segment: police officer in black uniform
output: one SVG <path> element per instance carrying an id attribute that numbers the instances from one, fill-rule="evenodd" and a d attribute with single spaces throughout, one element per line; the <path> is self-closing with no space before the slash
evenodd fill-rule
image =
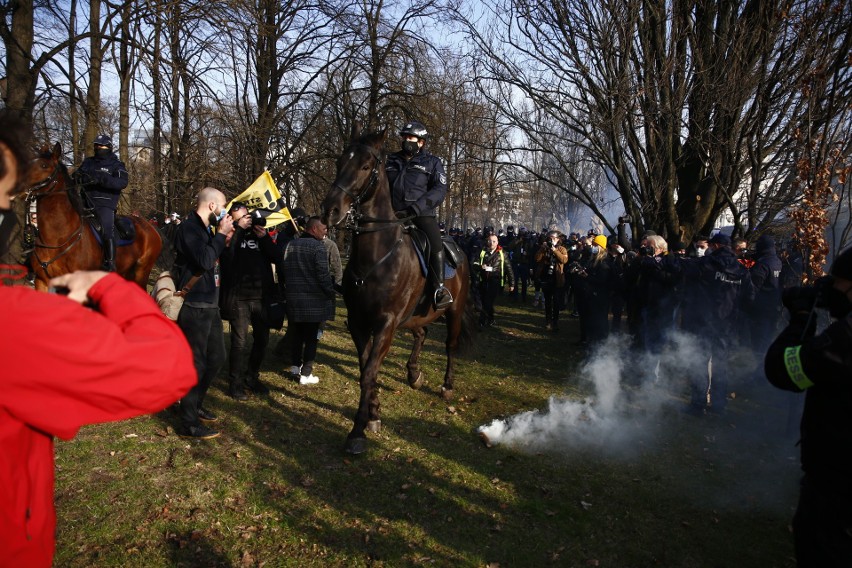
<path id="1" fill-rule="evenodd" d="M 74 174 L 77 182 L 83 185 L 85 194 L 94 210 L 101 225 L 104 255 L 103 268 L 109 271 L 115 271 L 115 248 L 114 233 L 115 215 L 121 191 L 128 185 L 128 174 L 125 166 L 113 152 L 113 143 L 109 136 L 102 134 L 96 137 L 94 143 L 94 155 L 86 158 Z"/>
<path id="2" fill-rule="evenodd" d="M 427 151 L 424 146 L 428 133 L 426 127 L 420 122 L 410 121 L 400 131 L 401 150 L 388 156 L 386 170 L 391 189 L 393 206 L 398 218 L 411 218 L 413 223 L 426 234 L 430 244 L 429 279 L 434 292 L 433 299 L 435 309 L 442 309 L 454 302 L 451 293 L 445 288 L 443 280 L 444 262 L 443 246 L 435 210 L 443 202 L 447 191 L 446 174 L 441 160 Z"/>
<path id="3" fill-rule="evenodd" d="M 792 522 L 798 567 L 852 567 L 852 247 L 842 252 L 833 263 L 829 277 L 821 280 L 816 287 L 791 288 L 783 292 L 783 303 L 790 313 L 789 324 L 769 348 L 765 357 L 765 373 L 770 382 L 780 389 L 806 393 L 801 426 L 801 464 L 803 472 L 798 507 Z M 816 334 L 815 307 L 826 308 L 835 320 L 822 333 Z"/>

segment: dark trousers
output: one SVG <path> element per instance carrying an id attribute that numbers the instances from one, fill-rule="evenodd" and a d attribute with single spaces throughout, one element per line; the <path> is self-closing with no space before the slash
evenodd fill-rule
<path id="1" fill-rule="evenodd" d="M 192 351 L 194 363 L 199 381 L 184 397 L 180 402 L 180 411 L 181 421 L 185 427 L 199 425 L 198 410 L 202 405 L 208 388 L 225 361 L 226 354 L 222 321 L 217 307 L 201 308 L 184 305 L 179 314 L 177 323 L 182 330 Z"/>
<path id="2" fill-rule="evenodd" d="M 838 498 L 831 490 L 831 486 L 813 480 L 806 474 L 802 480 L 799 502 L 793 521 L 794 541 L 798 568 L 818 567 L 823 568 L 849 568 L 852 564 L 852 516 L 849 509 L 849 498 Z"/>
<path id="3" fill-rule="evenodd" d="M 516 285 L 510 297 L 517 299 L 519 292 L 523 302 L 526 302 L 529 282 L 529 265 L 526 263 L 512 263 L 514 274 L 516 278 Z"/>
<path id="4" fill-rule="evenodd" d="M 119 194 L 111 194 L 98 191 L 89 191 L 85 193 L 85 199 L 93 209 L 102 227 L 102 234 L 105 239 L 114 239 L 115 212 L 118 204 Z"/>
<path id="5" fill-rule="evenodd" d="M 253 342 L 248 359 L 247 375 L 250 381 L 257 379 L 269 340 L 270 330 L 263 320 L 262 313 L 263 303 L 261 299 L 248 299 L 246 300 L 237 300 L 234 310 L 234 317 L 231 321 L 231 342 L 229 356 L 229 381 L 231 390 L 237 390 L 245 387 L 246 363 L 249 324 L 251 325 Z"/>
<path id="6" fill-rule="evenodd" d="M 292 365 L 301 367 L 301 375 L 306 376 L 311 374 L 316 354 L 318 342 L 317 335 L 320 326 L 320 322 L 294 322 L 290 321 L 288 324 L 288 331 L 292 333 L 291 356 Z"/>
<path id="7" fill-rule="evenodd" d="M 443 246 L 440 231 L 436 217 L 427 216 L 415 217 L 412 222 L 417 227 L 424 232 L 429 242 L 430 250 L 429 267 L 430 281 L 433 285 L 437 285 L 443 282 L 444 278 L 444 267 L 437 264 L 437 255 L 443 251 Z"/>
<path id="8" fill-rule="evenodd" d="M 559 315 L 562 300 L 560 296 L 564 293 L 563 287 L 557 287 L 554 278 L 542 279 L 541 288 L 544 299 L 545 317 L 546 323 L 552 323 L 555 329 L 558 325 Z"/>
<path id="9" fill-rule="evenodd" d="M 494 304 L 500 288 L 499 276 L 495 276 L 489 277 L 483 276 L 483 280 L 479 283 L 479 288 L 483 312 L 479 322 L 485 325 L 493 323 L 494 319 Z"/>

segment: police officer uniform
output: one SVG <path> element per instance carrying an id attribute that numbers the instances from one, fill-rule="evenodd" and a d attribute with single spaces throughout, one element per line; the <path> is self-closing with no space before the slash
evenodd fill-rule
<path id="1" fill-rule="evenodd" d="M 403 137 L 402 150 L 389 155 L 387 159 L 386 171 L 391 190 L 392 205 L 398 217 L 412 218 L 412 222 L 426 234 L 430 245 L 429 278 L 434 291 L 434 301 L 436 309 L 441 309 L 452 303 L 453 299 L 450 293 L 444 286 L 444 257 L 442 240 L 436 217 L 436 208 L 443 202 L 447 192 L 447 183 L 445 171 L 441 160 L 427 151 L 420 143 L 405 140 L 405 136 L 414 136 L 423 142 L 428 134 L 424 125 L 415 121 L 406 124 L 399 134 Z"/>
<path id="2" fill-rule="evenodd" d="M 125 166 L 113 152 L 113 143 L 109 136 L 101 134 L 94 141 L 94 155 L 85 159 L 75 173 L 75 178 L 83 187 L 84 192 L 95 212 L 100 223 L 103 238 L 104 260 L 104 268 L 111 271 L 115 269 L 115 246 L 114 235 L 115 213 L 121 192 L 128 184 L 128 174 Z"/>

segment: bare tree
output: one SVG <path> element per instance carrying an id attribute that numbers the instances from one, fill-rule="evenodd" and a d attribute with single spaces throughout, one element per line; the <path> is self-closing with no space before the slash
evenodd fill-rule
<path id="1" fill-rule="evenodd" d="M 546 140 L 559 140 L 561 131 L 569 130 L 577 135 L 567 140 L 581 147 L 587 161 L 597 164 L 618 191 L 627 211 L 637 220 L 637 234 L 645 224 L 679 240 L 710 229 L 721 211 L 731 210 L 740 229 L 761 219 L 756 209 L 768 207 L 767 192 L 773 194 L 775 212 L 790 200 L 789 184 L 768 188 L 762 185 L 769 175 L 790 169 L 790 124 L 796 124 L 811 106 L 795 89 L 809 63 L 806 45 L 825 35 L 798 27 L 802 17 L 822 3 L 804 0 L 788 4 L 755 0 L 651 3 L 638 0 L 553 0 L 544 3 L 521 0 L 490 3 L 494 26 L 470 25 L 470 35 L 481 52 L 482 76 L 490 80 L 486 93 L 505 109 L 507 120 L 521 128 L 537 148 L 541 147 L 560 163 L 570 183 L 561 187 L 594 210 L 598 208 L 573 177 L 574 164 L 565 160 L 565 147 L 540 144 Z M 835 61 L 850 30 L 823 23 L 836 33 L 823 62 Z M 533 122 L 527 104 L 547 115 L 550 125 Z M 744 208 L 737 206 L 736 198 L 744 188 L 749 191 Z M 839 9 L 831 16 L 849 22 L 848 10 Z M 485 36 L 476 29 L 498 30 L 498 34 Z"/>

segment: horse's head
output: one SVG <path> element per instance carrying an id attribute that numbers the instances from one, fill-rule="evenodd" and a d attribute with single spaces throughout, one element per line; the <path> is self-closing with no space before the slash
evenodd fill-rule
<path id="1" fill-rule="evenodd" d="M 357 122 L 353 128 L 349 145 L 336 162 L 337 175 L 321 206 L 322 221 L 329 226 L 337 225 L 346 218 L 347 214 L 352 207 L 367 202 L 372 196 L 369 191 L 377 184 L 380 177 L 384 175 L 383 169 L 383 149 L 387 135 L 387 130 L 361 135 Z"/>
<path id="2" fill-rule="evenodd" d="M 56 143 L 52 148 L 48 145 L 44 145 L 41 149 L 36 151 L 35 158 L 30 162 L 26 176 L 22 186 L 22 190 L 27 196 L 36 195 L 43 193 L 50 192 L 53 187 L 55 182 L 62 179 L 63 168 L 61 164 L 61 158 L 62 152 L 60 143 Z"/>

